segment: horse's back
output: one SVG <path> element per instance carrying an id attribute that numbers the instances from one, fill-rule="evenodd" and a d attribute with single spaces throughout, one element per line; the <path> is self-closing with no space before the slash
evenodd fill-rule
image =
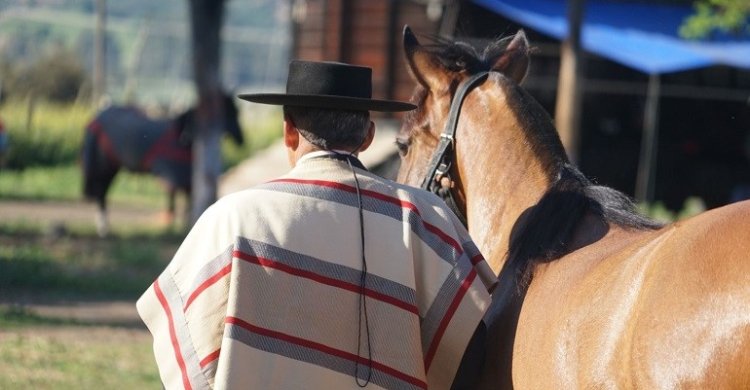
<path id="1" fill-rule="evenodd" d="M 165 120 L 155 120 L 148 117 L 136 108 L 127 106 L 111 106 L 99 113 L 94 120 L 101 134 L 111 146 L 111 152 L 118 161 L 129 170 L 140 171 L 144 170 L 143 161 L 144 157 L 155 143 L 170 126 L 170 122 Z"/>
<path id="2" fill-rule="evenodd" d="M 644 383 L 654 384 L 661 388 L 689 387 L 700 388 L 750 388 L 750 202 L 742 202 L 709 211 L 665 228 L 665 241 L 661 250 L 654 252 L 652 270 L 646 275 L 654 278 L 647 282 L 641 294 L 643 303 L 639 317 L 632 325 L 635 329 L 630 358 L 635 371 L 643 370 L 647 374 Z"/>
<path id="3" fill-rule="evenodd" d="M 518 327 L 514 360 L 514 382 L 520 388 L 546 388 L 617 387 L 662 388 L 688 387 L 711 388 L 750 388 L 750 201 L 713 210 L 655 231 L 631 231 L 614 229 L 609 237 L 553 262 L 539 267 L 527 294 Z M 550 375 L 537 375 L 541 371 Z"/>

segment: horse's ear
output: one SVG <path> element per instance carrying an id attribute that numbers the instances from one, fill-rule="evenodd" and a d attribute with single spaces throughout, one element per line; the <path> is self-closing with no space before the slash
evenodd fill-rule
<path id="1" fill-rule="evenodd" d="M 414 80 L 430 91 L 435 91 L 446 88 L 449 84 L 449 78 L 446 70 L 440 63 L 436 55 L 430 52 L 421 46 L 411 29 L 406 25 L 403 31 L 403 44 L 408 65 L 408 69 Z"/>
<path id="2" fill-rule="evenodd" d="M 526 76 L 529 65 L 529 44 L 524 31 L 519 30 L 503 52 L 493 63 L 492 70 L 500 72 L 520 84 Z"/>

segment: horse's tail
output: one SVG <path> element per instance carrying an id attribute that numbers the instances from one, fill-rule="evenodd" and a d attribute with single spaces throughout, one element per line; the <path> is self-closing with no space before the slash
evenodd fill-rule
<path id="1" fill-rule="evenodd" d="M 86 198 L 98 200 L 103 197 L 112 175 L 110 164 L 104 150 L 102 150 L 102 128 L 97 117 L 86 126 L 81 153 L 81 165 L 83 176 L 83 193 Z"/>
<path id="2" fill-rule="evenodd" d="M 96 197 L 93 184 L 94 180 L 98 152 L 97 149 L 97 132 L 93 129 L 97 125 L 95 121 L 93 121 L 86 126 L 81 152 L 81 165 L 83 176 L 83 193 L 86 198 L 92 198 Z"/>

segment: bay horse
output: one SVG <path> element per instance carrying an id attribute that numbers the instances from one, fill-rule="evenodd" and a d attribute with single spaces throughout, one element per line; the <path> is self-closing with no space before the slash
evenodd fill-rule
<path id="1" fill-rule="evenodd" d="M 100 236 L 106 235 L 109 229 L 106 196 L 109 188 L 118 171 L 123 168 L 133 172 L 144 172 L 154 174 L 165 183 L 168 197 L 167 208 L 167 217 L 170 225 L 174 218 L 176 193 L 181 190 L 189 197 L 191 188 L 192 166 L 192 141 L 195 133 L 196 108 L 191 108 L 172 119 L 155 120 L 150 118 L 137 108 L 130 106 L 110 106 L 97 114 L 86 128 L 81 153 L 85 198 L 96 201 L 98 206 L 97 229 Z M 243 144 L 244 138 L 239 124 L 238 111 L 231 96 L 223 94 L 224 131 L 239 145 Z"/>
<path id="2" fill-rule="evenodd" d="M 497 40 L 480 50 L 459 41 L 422 46 L 408 27 L 404 31 L 404 46 L 408 67 L 417 85 L 412 101 L 420 107 L 405 118 L 397 142 L 403 159 L 397 180 L 404 183 L 431 188 L 453 199 L 457 211 L 465 216 L 468 230 L 500 280 L 484 320 L 485 331 L 474 334 L 480 348 L 467 351 L 460 369 L 466 388 L 492 389 L 505 388 L 527 389 L 624 388 L 657 389 L 688 388 L 750 388 L 750 202 L 736 203 L 666 226 L 639 215 L 630 199 L 616 190 L 593 184 L 569 161 L 549 114 L 520 86 L 529 66 L 529 45 L 522 30 L 510 39 Z M 455 116 L 455 131 L 446 125 Z"/>

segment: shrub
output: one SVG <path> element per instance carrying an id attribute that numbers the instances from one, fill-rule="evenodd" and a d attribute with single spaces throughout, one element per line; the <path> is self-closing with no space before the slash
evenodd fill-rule
<path id="1" fill-rule="evenodd" d="M 81 93 L 88 94 L 88 77 L 83 65 L 75 54 L 70 50 L 62 48 L 57 48 L 41 56 L 30 64 L 17 64 L 13 66 L 5 63 L 0 69 L 0 76 L 4 80 L 3 91 L 10 99 L 25 99 L 31 97 L 58 103 L 70 103 L 79 98 Z"/>
<path id="2" fill-rule="evenodd" d="M 7 167 L 13 169 L 22 169 L 27 167 L 65 165 L 74 164 L 78 159 L 79 151 L 85 126 L 93 115 L 93 110 L 83 105 L 61 105 L 42 102 L 34 103 L 19 101 L 11 101 L 0 107 L 0 115 L 5 125 L 8 136 L 9 147 L 6 154 L 5 161 Z M 30 108 L 32 111 L 31 122 L 28 123 Z"/>

